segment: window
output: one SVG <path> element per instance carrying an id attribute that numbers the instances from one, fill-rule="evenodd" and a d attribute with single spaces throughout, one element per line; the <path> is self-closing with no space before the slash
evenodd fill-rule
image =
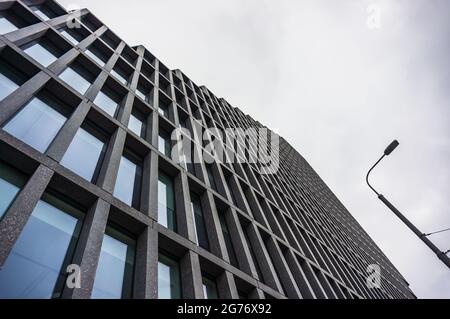
<path id="1" fill-rule="evenodd" d="M 212 279 L 208 276 L 203 275 L 202 280 L 203 286 L 203 290 L 204 298 L 207 299 L 218 299 L 217 288 L 215 280 Z"/>
<path id="2" fill-rule="evenodd" d="M 122 75 L 117 71 L 113 69 L 110 73 L 123 84 L 126 86 L 128 84 L 128 80 Z"/>
<path id="3" fill-rule="evenodd" d="M 96 299 L 111 299 L 132 298 L 132 291 L 134 266 L 135 252 L 135 241 L 126 235 L 110 227 L 107 227 L 103 240 L 92 293 L 91 298 Z"/>
<path id="4" fill-rule="evenodd" d="M 259 265 L 259 262 L 253 250 L 253 248 L 251 245 L 251 243 L 248 236 L 247 231 L 244 231 L 244 236 L 252 258 L 254 264 L 258 275 L 259 280 L 264 283 L 264 278 L 261 269 Z"/>
<path id="5" fill-rule="evenodd" d="M 45 41 L 38 41 L 40 42 L 33 41 L 25 46 L 23 49 L 25 53 L 26 53 L 39 63 L 46 67 L 56 61 L 58 54 L 56 49 L 49 43 Z"/>
<path id="6" fill-rule="evenodd" d="M 274 274 L 276 278 L 276 279 L 280 284 L 281 291 L 279 291 L 283 294 L 285 293 L 286 289 L 282 280 L 280 280 L 279 270 L 278 269 L 275 265 L 272 258 L 270 252 L 267 256 L 269 257 L 267 261 L 271 265 L 275 272 Z M 268 252 L 266 243 L 264 243 L 265 248 Z"/>
<path id="7" fill-rule="evenodd" d="M 142 137 L 144 134 L 143 130 L 144 128 L 143 120 L 140 119 L 143 118 L 139 115 L 135 114 L 131 114 L 130 117 L 128 125 L 128 128 L 137 135 Z"/>
<path id="8" fill-rule="evenodd" d="M 80 232 L 83 215 L 81 211 L 49 194 L 45 194 L 37 204 L 4 265 L 0 271 L 0 298 L 59 298 L 66 281 L 66 268 L 73 256 L 74 247 Z"/>
<path id="9" fill-rule="evenodd" d="M 99 29 L 102 25 L 100 21 L 91 13 L 88 14 L 81 17 L 81 21 L 90 31 L 94 32 Z"/>
<path id="10" fill-rule="evenodd" d="M 18 27 L 5 17 L 0 17 L 0 32 L 1 34 L 5 34 L 13 31 L 18 30 Z"/>
<path id="11" fill-rule="evenodd" d="M 153 85 L 147 80 L 142 76 L 140 76 L 139 79 L 136 90 L 136 95 L 138 96 L 144 101 L 152 105 L 153 103 Z"/>
<path id="12" fill-rule="evenodd" d="M 21 77 L 13 67 L 7 63 L 1 60 L 0 67 L 0 100 L 3 100 L 7 96 L 16 90 L 23 82 Z"/>
<path id="13" fill-rule="evenodd" d="M 193 175 L 196 176 L 195 173 L 195 168 L 194 164 L 193 155 L 195 151 L 195 144 L 193 143 L 189 143 L 189 145 L 190 149 L 188 150 L 187 151 L 188 154 L 185 153 L 186 148 L 182 148 L 184 160 L 185 160 L 185 165 L 188 171 L 189 172 Z"/>
<path id="14" fill-rule="evenodd" d="M 174 120 L 171 118 L 170 106 L 171 108 L 173 101 L 169 99 L 166 95 L 161 92 L 159 92 L 158 111 L 159 114 L 165 117 L 170 120 Z"/>
<path id="15" fill-rule="evenodd" d="M 35 97 L 23 107 L 21 111 L 14 116 L 3 128 L 7 132 L 41 152 L 45 152 L 52 141 L 67 119 L 67 110 L 62 107 L 60 103 L 43 95 L 39 97 Z M 63 111 L 66 115 L 62 115 Z"/>
<path id="16" fill-rule="evenodd" d="M 158 113 L 163 116 L 167 118 L 169 118 L 169 110 L 167 105 L 160 105 L 158 109 Z"/>
<path id="17" fill-rule="evenodd" d="M 105 143 L 99 138 L 98 134 L 94 135 L 96 132 L 88 127 L 84 128 L 79 128 L 75 136 L 61 161 L 61 164 L 79 175 L 89 181 L 93 181 L 97 174 L 101 163 L 100 159 L 104 152 L 105 147 Z"/>
<path id="18" fill-rule="evenodd" d="M 138 57 L 137 53 L 131 47 L 127 46 L 125 46 L 122 51 L 121 54 L 122 57 L 130 64 L 134 66 L 136 61 Z"/>
<path id="19" fill-rule="evenodd" d="M 115 49 L 117 48 L 121 41 L 112 31 L 108 29 L 108 30 L 103 33 L 100 37 L 100 39 L 104 41 L 110 48 Z"/>
<path id="20" fill-rule="evenodd" d="M 112 92 L 107 92 L 110 90 L 106 90 L 104 91 L 109 93 L 107 94 L 102 91 L 99 92 L 96 97 L 94 101 L 94 103 L 102 109 L 112 117 L 114 117 L 115 114 L 118 107 L 118 103 L 112 98 L 111 99 Z"/>
<path id="21" fill-rule="evenodd" d="M 215 180 L 212 169 L 212 166 L 210 164 L 206 164 L 206 169 L 209 181 L 212 188 L 216 191 L 218 191 L 217 188 L 217 184 L 216 186 Z"/>
<path id="22" fill-rule="evenodd" d="M 231 237 L 226 221 L 224 214 L 219 214 L 219 217 L 222 231 L 225 243 L 229 257 L 231 265 L 238 267 L 237 259 L 235 253 L 234 247 L 233 246 Z"/>
<path id="23" fill-rule="evenodd" d="M 37 15 L 44 20 L 48 20 L 51 18 L 45 14 L 45 13 L 41 11 L 39 7 L 35 6 L 36 7 L 31 7 L 31 8 L 34 12 Z"/>
<path id="24" fill-rule="evenodd" d="M 69 33 L 71 31 L 62 30 L 60 31 L 61 35 L 62 35 L 74 45 L 76 45 L 80 42 L 79 41 L 76 37 L 76 36 Z"/>
<path id="25" fill-rule="evenodd" d="M 230 178 L 226 184 L 226 185 L 228 188 L 229 192 L 231 196 L 231 202 L 236 205 L 240 204 L 239 203 L 236 199 L 235 194 L 232 187 L 230 187 L 230 183 L 232 180 L 231 176 Z M 240 206 L 239 208 L 241 208 Z"/>
<path id="26" fill-rule="evenodd" d="M 106 56 L 96 47 L 94 46 L 90 46 L 88 50 L 85 51 L 85 54 L 88 56 L 98 64 L 103 67 L 106 63 L 105 61 L 107 60 Z"/>
<path id="27" fill-rule="evenodd" d="M 181 289 L 180 274 L 179 263 L 171 258 L 161 254 L 159 254 L 158 265 L 158 299 L 177 299 L 181 298 Z"/>
<path id="28" fill-rule="evenodd" d="M 173 183 L 172 179 L 161 171 L 159 172 L 158 187 L 158 222 L 169 229 L 176 231 L 175 208 L 174 194 Z"/>
<path id="29" fill-rule="evenodd" d="M 169 157 L 171 157 L 171 142 L 169 134 L 165 131 L 164 130 L 160 130 L 158 137 L 158 150 L 165 155 Z"/>
<path id="30" fill-rule="evenodd" d="M 142 100 L 147 101 L 147 96 L 143 93 L 142 92 L 140 89 L 136 89 L 136 95 L 140 97 Z"/>
<path id="31" fill-rule="evenodd" d="M 141 71 L 142 75 L 143 75 L 148 79 L 153 82 L 154 82 L 155 78 L 155 72 L 154 68 L 147 63 L 145 62 L 142 63 Z M 145 61 L 145 56 L 144 59 Z"/>
<path id="32" fill-rule="evenodd" d="M 197 241 L 197 244 L 201 247 L 205 249 L 209 249 L 208 239 L 201 204 L 201 200 L 199 196 L 191 192 L 191 207 L 193 215 L 195 232 Z"/>
<path id="33" fill-rule="evenodd" d="M 114 190 L 114 196 L 130 206 L 132 206 L 139 210 L 140 195 L 141 179 L 141 167 L 126 157 L 122 156 L 120 161 L 118 173 Z"/>
<path id="34" fill-rule="evenodd" d="M 88 79 L 88 76 L 86 71 L 80 68 L 75 68 L 69 67 L 63 71 L 59 76 L 59 77 L 81 94 L 85 94 L 88 89 L 91 85 L 91 83 Z"/>
<path id="35" fill-rule="evenodd" d="M 16 196 L 24 185 L 26 181 L 25 176 L 15 170 L 15 169 L 4 163 L 0 162 L 0 221 L 4 215 Z"/>

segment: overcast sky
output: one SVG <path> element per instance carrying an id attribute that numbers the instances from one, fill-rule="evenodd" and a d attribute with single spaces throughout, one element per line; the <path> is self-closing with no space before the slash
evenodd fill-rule
<path id="1" fill-rule="evenodd" d="M 400 140 L 400 147 L 373 173 L 373 184 L 424 232 L 450 227 L 450 11 L 450 0 L 362 0 L 309 0 L 221 0 L 126 0 L 59 0 L 64 5 L 73 4 L 88 8 L 116 33 L 131 45 L 143 44 L 170 68 L 179 68 L 197 84 L 207 86 L 210 90 L 282 135 L 304 156 L 405 277 L 418 297 L 450 298 L 450 272 L 376 197 L 365 184 L 365 172 L 394 138 Z M 450 249 L 450 232 L 431 237 L 443 251 Z"/>

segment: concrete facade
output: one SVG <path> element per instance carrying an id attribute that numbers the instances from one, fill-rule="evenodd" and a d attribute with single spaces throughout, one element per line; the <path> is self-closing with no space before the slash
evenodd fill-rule
<path id="1" fill-rule="evenodd" d="M 280 169 L 276 174 L 264 175 L 259 172 L 259 167 L 251 163 L 228 164 L 216 162 L 209 164 L 217 187 L 212 187 L 204 162 L 195 164 L 192 172 L 158 151 L 158 134 L 161 129 L 170 132 L 184 123 L 192 131 L 199 126 L 223 129 L 228 127 L 255 128 L 263 126 L 204 87 L 198 86 L 179 70 L 170 70 L 142 46 L 130 47 L 86 8 L 80 11 L 81 28 L 76 30 L 83 39 L 75 47 L 58 32 L 72 18 L 56 1 L 0 1 L 0 11 L 21 16 L 24 26 L 17 30 L 0 36 L 0 58 L 14 61 L 29 78 L 19 88 L 0 102 L 0 128 L 28 101 L 43 88 L 60 96 L 74 110 L 44 154 L 0 129 L 0 159 L 28 175 L 28 181 L 0 221 L 0 265 L 4 264 L 38 200 L 48 188 L 54 189 L 86 208 L 86 214 L 72 262 L 80 265 L 83 279 L 81 289 L 63 289 L 62 298 L 90 298 L 105 227 L 111 222 L 118 224 L 134 235 L 136 250 L 133 289 L 133 298 L 157 298 L 158 251 L 168 251 L 179 259 L 183 298 L 203 298 L 202 273 L 206 272 L 216 280 L 219 298 L 353 298 L 415 298 L 405 280 L 299 153 L 281 138 L 280 145 Z M 77 130 L 87 119 L 97 124 L 109 136 L 106 149 L 95 183 L 89 182 L 59 164 Z M 130 149 L 142 159 L 142 176 L 139 207 L 130 207 L 112 195 L 123 149 Z M 173 177 L 178 231 L 174 232 L 158 224 L 158 174 L 160 170 Z M 44 67 L 23 52 L 20 46 L 45 36 L 60 44 L 63 54 L 51 65 Z M 80 62 L 96 76 L 86 94 L 81 95 L 57 76 L 73 61 Z M 209 251 L 196 245 L 194 223 L 190 203 L 191 190 L 200 195 L 209 244 Z M 92 102 L 106 83 L 123 97 L 117 113 L 113 118 Z M 379 264 L 382 270 L 382 287 L 372 290 L 366 286 L 367 268 L 369 264 Z M 236 256 L 238 267 L 231 264 L 218 214 L 224 215 Z M 131 113 L 136 110 L 145 117 L 145 133 L 139 137 L 128 128 Z M 103 68 L 84 53 L 93 42 L 109 57 Z M 110 72 L 117 64 L 129 72 L 128 86 L 110 76 Z M 30 8 L 31 4 L 45 7 L 55 15 L 45 22 Z M 136 95 L 136 88 L 142 85 L 152 91 L 147 102 Z M 157 111 L 162 102 L 169 106 L 169 119 Z M 200 152 L 204 146 L 195 143 L 195 149 Z"/>

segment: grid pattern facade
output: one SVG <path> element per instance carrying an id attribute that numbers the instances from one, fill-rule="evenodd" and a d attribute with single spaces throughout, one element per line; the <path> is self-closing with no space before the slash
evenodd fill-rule
<path id="1" fill-rule="evenodd" d="M 222 298 L 415 298 L 406 281 L 299 153 L 280 137 L 280 169 L 276 174 L 262 175 L 258 165 L 250 163 L 198 163 L 188 167 L 176 163 L 164 149 L 173 145 L 164 140 L 164 132 L 169 133 L 179 126 L 194 132 L 199 128 L 260 128 L 261 124 L 215 95 L 203 86 L 198 86 L 179 70 L 171 70 L 142 46 L 130 47 L 89 11 L 85 9 L 76 12 L 81 26 L 68 31 L 67 21 L 74 21 L 69 13 L 55 1 L 0 1 L 0 16 L 13 21 L 17 28 L 0 36 L 0 61 L 19 74 L 18 87 L 0 100 L 0 160 L 25 176 L 25 181 L 0 220 L 0 265 L 5 265 L 41 197 L 48 192 L 79 207 L 84 214 L 79 234 L 66 264 L 81 265 L 82 288 L 62 287 L 56 297 L 69 298 L 91 298 L 95 287 L 105 230 L 116 224 L 134 241 L 135 253 L 132 263 L 131 285 L 128 298 L 158 298 L 158 263 L 161 254 L 168 254 L 179 266 L 179 298 L 204 298 L 209 282 L 214 282 L 216 296 Z M 6 129 L 9 124 L 32 98 L 44 93 L 64 104 L 66 119 L 45 148 L 39 150 Z M 104 145 L 94 172 L 88 179 L 62 165 L 81 128 L 101 132 Z M 162 174 L 173 185 L 173 206 L 164 211 L 173 213 L 172 227 L 157 222 L 161 199 L 158 193 Z M 138 176 L 132 196 L 125 199 L 117 195 L 117 183 L 121 173 L 123 158 L 129 159 Z M 367 268 L 371 264 L 379 264 L 382 276 L 381 289 L 369 289 L 366 284 Z M 70 85 L 70 76 L 62 75 L 69 65 L 79 69 L 89 83 L 85 89 Z M 30 44 L 41 43 L 54 55 L 55 59 L 34 59 Z M 200 245 L 199 220 L 202 220 L 205 244 Z M 192 140 L 193 151 L 202 152 L 204 146 Z M 78 154 L 78 161 L 82 162 L 87 154 Z M 74 39 L 70 40 L 65 32 L 69 32 Z"/>

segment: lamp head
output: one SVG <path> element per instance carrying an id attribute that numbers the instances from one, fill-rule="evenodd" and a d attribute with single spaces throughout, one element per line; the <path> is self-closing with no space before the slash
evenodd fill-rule
<path id="1" fill-rule="evenodd" d="M 399 144 L 400 143 L 396 140 L 394 140 L 384 151 L 384 153 L 386 156 L 391 154 L 397 147 Z"/>

